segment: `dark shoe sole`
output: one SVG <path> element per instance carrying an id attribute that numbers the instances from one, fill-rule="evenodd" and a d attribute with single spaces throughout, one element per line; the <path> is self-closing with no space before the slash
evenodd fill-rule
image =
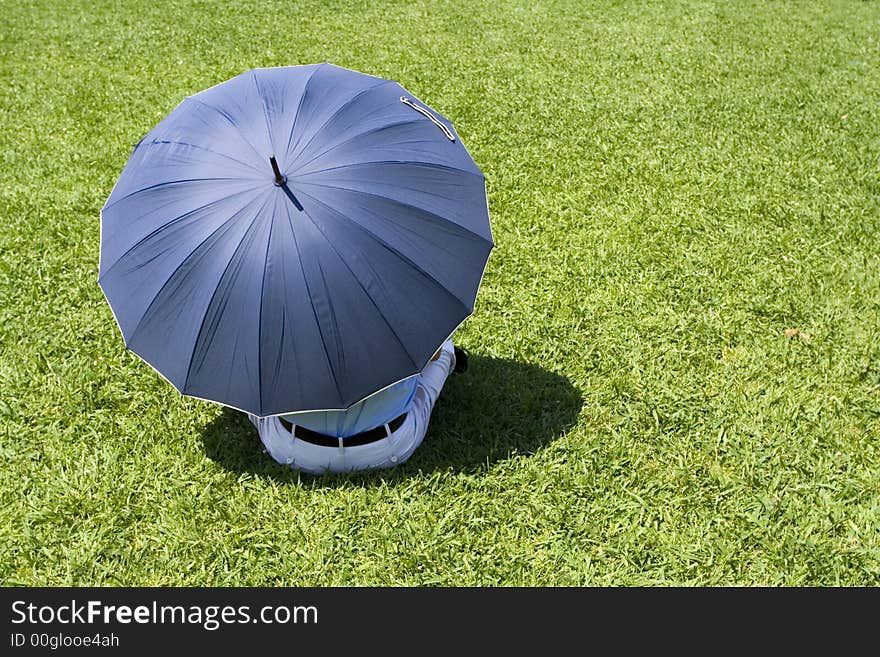
<path id="1" fill-rule="evenodd" d="M 456 373 L 463 373 L 467 371 L 468 367 L 468 354 L 466 350 L 454 345 L 455 365 L 453 372 Z"/>

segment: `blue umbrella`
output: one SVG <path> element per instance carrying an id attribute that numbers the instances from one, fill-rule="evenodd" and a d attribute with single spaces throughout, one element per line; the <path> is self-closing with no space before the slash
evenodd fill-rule
<path id="1" fill-rule="evenodd" d="M 128 346 L 184 394 L 221 403 L 260 416 L 316 409 L 343 409 L 385 387 L 419 372 L 442 343 L 471 312 L 492 244 L 484 177 L 446 119 L 424 105 L 397 83 L 327 64 L 253 70 L 187 98 L 138 143 L 102 211 L 99 280 Z"/>

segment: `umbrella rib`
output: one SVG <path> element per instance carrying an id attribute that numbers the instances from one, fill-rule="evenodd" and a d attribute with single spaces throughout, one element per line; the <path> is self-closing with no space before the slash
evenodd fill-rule
<path id="1" fill-rule="evenodd" d="M 485 181 L 485 176 L 481 173 L 476 172 L 449 165 L 433 162 L 426 162 L 415 160 L 374 160 L 376 161 L 359 162 L 335 166 L 322 169 L 318 169 L 304 174 L 300 174 L 300 178 L 326 172 L 377 165 L 390 164 L 400 164 L 418 166 L 434 169 L 458 172 L 475 176 Z"/>
<path id="2" fill-rule="evenodd" d="M 315 139 L 338 114 L 353 103 L 360 97 L 366 93 L 379 87 L 394 83 L 389 80 L 385 80 L 360 91 L 344 103 L 331 114 L 312 135 L 307 143 L 298 150 L 300 154 L 305 151 L 308 147 Z"/>
<path id="3" fill-rule="evenodd" d="M 122 259 L 155 235 L 170 226 L 186 218 L 195 213 L 217 204 L 221 203 L 233 197 L 253 191 L 249 189 L 237 192 L 220 198 L 193 209 L 165 223 L 153 230 L 130 247 L 123 253 L 108 267 L 100 278 L 104 278 Z M 141 219 L 142 215 L 135 219 Z"/>
<path id="4" fill-rule="evenodd" d="M 274 226 L 274 221 L 270 221 L 269 231 L 264 258 L 263 272 L 260 289 L 260 307 L 258 313 L 258 357 L 257 361 L 259 389 L 259 401 L 261 414 L 263 409 L 262 348 L 262 318 L 266 273 L 268 266 L 268 257 L 271 246 L 271 242 Z M 281 344 L 283 345 L 283 328 L 282 331 L 282 340 Z"/>
<path id="5" fill-rule="evenodd" d="M 475 232 L 436 213 L 421 207 L 408 203 L 393 198 L 356 189 L 322 183 L 311 182 L 300 179 L 297 182 L 298 185 L 309 185 L 325 187 L 349 192 L 354 194 L 358 194 L 387 201 L 406 208 L 410 208 L 434 217 L 442 223 L 451 223 L 462 230 L 487 243 L 492 243 L 491 240 L 484 237 Z"/>
<path id="6" fill-rule="evenodd" d="M 227 177 L 211 177 L 207 178 L 194 178 L 166 181 L 138 189 L 129 193 L 122 197 L 115 200 L 111 203 L 106 204 L 102 209 L 103 212 L 120 202 L 143 192 L 152 190 L 174 184 L 178 184 L 196 182 L 234 180 L 242 180 L 237 177 L 233 178 Z"/>
<path id="7" fill-rule="evenodd" d="M 407 125 L 422 123 L 415 118 L 392 123 L 370 129 L 352 136 L 336 144 L 316 155 L 307 161 L 299 165 L 293 173 L 297 172 L 309 164 L 321 158 L 342 146 L 358 138 L 378 132 L 385 129 Z"/>
<path id="8" fill-rule="evenodd" d="M 149 142 L 139 142 L 138 147 L 142 146 L 148 146 L 166 144 L 173 144 L 185 146 L 202 150 L 236 162 L 256 171 L 260 170 L 252 164 L 238 159 L 226 154 L 200 145 L 184 142 L 159 138 L 156 138 Z"/>
<path id="9" fill-rule="evenodd" d="M 264 263 L 263 276 L 261 286 L 261 296 L 259 320 L 259 365 L 258 365 L 260 377 L 260 399 L 261 411 L 263 410 L 262 379 L 262 318 L 263 302 L 265 291 L 265 286 L 268 263 L 268 258 L 271 247 L 271 241 L 275 227 L 275 221 L 271 222 Z M 280 334 L 277 343 L 280 346 L 278 351 L 279 355 L 283 353 L 286 331 L 286 320 L 287 312 L 285 307 L 281 313 L 281 323 Z M 282 363 L 280 358 L 276 358 L 272 380 L 277 381 L 280 379 Z M 283 282 L 285 279 L 285 264 L 283 258 L 279 264 L 282 271 L 280 278 Z M 277 213 L 277 209 L 278 205 L 276 196 L 275 208 L 273 211 L 273 218 Z M 301 381 L 298 375 L 298 382 L 302 388 Z M 296 356 L 294 353 L 294 360 Z"/>
<path id="10" fill-rule="evenodd" d="M 185 378 L 181 391 L 184 392 L 188 384 L 192 367 L 193 359 L 204 329 L 205 323 L 209 310 L 213 304 L 220 287 L 220 284 L 227 273 L 233 261 L 245 242 L 245 239 L 252 229 L 268 201 L 268 196 L 263 202 L 263 206 L 255 214 L 254 218 L 245 231 L 240 242 L 227 262 L 208 303 L 198 329 L 189 361 Z M 223 224 L 225 225 L 238 214 L 251 204 L 249 203 L 231 217 Z M 218 231 L 215 231 L 210 237 L 214 235 Z M 192 255 L 191 253 L 184 262 Z"/>
<path id="11" fill-rule="evenodd" d="M 327 347 L 323 331 L 313 304 L 312 311 L 316 326 L 321 337 L 321 343 L 329 370 L 340 402 L 343 398 L 341 390 Z M 311 299 L 311 287 L 303 265 L 302 256 L 294 227 L 289 204 L 284 204 L 288 219 L 288 224 L 290 228 L 297 256 L 296 259 L 299 264 L 306 290 Z"/>
<path id="12" fill-rule="evenodd" d="M 288 138 L 287 145 L 285 149 L 285 155 L 290 149 L 290 145 L 297 123 L 308 88 L 315 74 L 322 68 L 328 64 L 326 62 L 315 67 L 310 74 L 303 87 L 303 90 L 299 100 L 297 108 L 291 127 Z"/>
<path id="13" fill-rule="evenodd" d="M 369 235 L 383 246 L 402 260 L 411 266 L 438 287 L 455 300 L 467 310 L 469 315 L 472 311 L 469 305 L 455 295 L 433 276 L 426 271 L 410 258 L 389 244 L 379 236 L 335 208 L 307 193 L 302 193 L 307 196 L 330 211 L 348 221 L 362 231 Z"/>
<path id="14" fill-rule="evenodd" d="M 275 148 L 274 141 L 272 134 L 265 99 L 256 76 L 256 72 L 253 68 L 250 72 L 257 94 L 260 99 L 260 103 L 262 108 L 265 121 L 267 137 L 274 154 Z"/>
<path id="15" fill-rule="evenodd" d="M 386 316 L 358 278 L 357 276 L 340 252 L 318 224 L 308 213 L 305 213 L 309 219 L 351 274 L 382 319 L 415 367 L 420 367 Z M 311 195 L 305 194 L 321 205 L 322 205 L 335 214 L 344 217 L 341 213 Z M 421 269 L 416 266 L 419 271 L 426 275 Z"/>
<path id="16" fill-rule="evenodd" d="M 131 344 L 140 329 L 144 319 L 149 313 L 153 305 L 172 279 L 175 273 L 179 270 L 181 265 L 190 259 L 204 242 L 213 237 L 230 224 L 235 218 L 239 214 L 254 201 L 250 201 L 244 206 L 235 212 L 219 226 L 209 234 L 207 238 L 204 240 L 185 257 L 166 280 L 149 303 L 132 331 L 131 338 L 127 340 L 127 345 Z"/>
<path id="17" fill-rule="evenodd" d="M 259 158 L 263 159 L 264 157 L 248 139 L 244 135 L 234 120 L 224 111 L 210 104 L 198 99 L 194 96 L 190 96 L 184 100 L 184 102 L 189 101 L 195 102 L 208 108 L 223 117 L 235 130 L 242 142 L 248 145 Z"/>

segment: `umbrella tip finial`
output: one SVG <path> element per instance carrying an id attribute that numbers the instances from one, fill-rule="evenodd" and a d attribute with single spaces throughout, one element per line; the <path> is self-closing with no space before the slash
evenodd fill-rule
<path id="1" fill-rule="evenodd" d="M 274 185 L 278 186 L 283 186 L 286 182 L 286 177 L 282 175 L 279 168 L 275 157 L 272 156 L 269 158 L 275 177 Z"/>
<path id="2" fill-rule="evenodd" d="M 275 186 L 281 187 L 283 192 L 285 193 L 299 211 L 303 211 L 303 206 L 291 190 L 286 184 L 287 182 L 287 178 L 281 174 L 275 156 L 269 157 L 275 177 L 274 182 Z"/>

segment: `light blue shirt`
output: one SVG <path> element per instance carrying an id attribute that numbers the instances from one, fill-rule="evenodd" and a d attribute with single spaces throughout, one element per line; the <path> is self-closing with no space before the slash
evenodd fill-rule
<path id="1" fill-rule="evenodd" d="M 372 395 L 357 403 L 345 411 L 307 411 L 281 416 L 292 423 L 322 434 L 345 438 L 390 422 L 407 410 L 414 395 L 418 384 L 418 376 L 413 376 Z"/>

